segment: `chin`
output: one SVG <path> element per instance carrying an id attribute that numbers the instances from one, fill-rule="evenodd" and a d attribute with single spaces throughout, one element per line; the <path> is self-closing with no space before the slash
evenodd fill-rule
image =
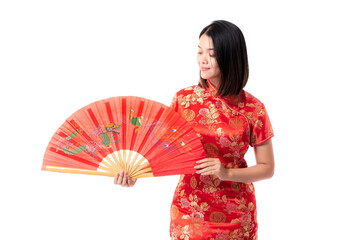
<path id="1" fill-rule="evenodd" d="M 201 74 L 201 77 L 204 79 L 209 79 L 211 76 L 212 75 L 206 74 Z"/>

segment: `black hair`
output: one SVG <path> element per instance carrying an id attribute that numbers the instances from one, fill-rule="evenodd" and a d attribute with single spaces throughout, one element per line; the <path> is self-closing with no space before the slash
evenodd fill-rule
<path id="1" fill-rule="evenodd" d="M 215 57 L 219 67 L 221 75 L 221 80 L 217 92 L 217 96 L 224 97 L 238 95 L 243 89 L 248 81 L 249 71 L 246 43 L 242 32 L 236 25 L 224 20 L 218 20 L 213 22 L 202 30 L 199 36 L 199 38 L 204 34 L 212 38 L 214 49 Z M 207 89 L 206 79 L 203 79 L 200 74 L 200 79 L 199 86 Z"/>

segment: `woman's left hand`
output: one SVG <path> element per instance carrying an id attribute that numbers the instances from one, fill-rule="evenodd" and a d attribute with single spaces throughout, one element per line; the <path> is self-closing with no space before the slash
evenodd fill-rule
<path id="1" fill-rule="evenodd" d="M 220 159 L 216 158 L 206 158 L 195 162 L 199 164 L 200 165 L 195 166 L 195 169 L 197 169 L 196 173 L 203 175 L 215 175 L 221 179 L 219 180 L 223 180 L 226 179 L 228 172 L 228 171 L 221 162 Z"/>

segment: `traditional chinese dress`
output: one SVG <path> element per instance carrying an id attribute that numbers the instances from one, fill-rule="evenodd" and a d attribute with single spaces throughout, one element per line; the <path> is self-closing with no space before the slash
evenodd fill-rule
<path id="1" fill-rule="evenodd" d="M 270 121 L 264 106 L 259 100 L 244 90 L 237 96 L 224 98 L 216 96 L 216 88 L 207 80 L 208 89 L 197 86 L 186 88 L 176 93 L 171 105 L 173 109 L 182 115 L 185 119 L 191 123 L 202 141 L 207 157 L 219 158 L 226 168 L 246 168 L 247 164 L 244 157 L 249 145 L 253 146 L 260 145 L 274 136 Z M 257 239 L 257 232 L 256 203 L 253 184 L 226 181 L 222 181 L 214 175 L 207 175 L 193 174 L 191 175 L 182 175 L 175 191 L 171 208 L 170 236 L 172 240 L 180 239 L 191 240 L 207 239 L 212 240 L 226 240 Z"/>

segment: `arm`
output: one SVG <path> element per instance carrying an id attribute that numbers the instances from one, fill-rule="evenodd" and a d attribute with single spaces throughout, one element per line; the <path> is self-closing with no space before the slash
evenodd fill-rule
<path id="1" fill-rule="evenodd" d="M 198 161 L 199 165 L 194 168 L 198 169 L 202 169 L 196 172 L 205 175 L 214 175 L 218 176 L 221 180 L 239 182 L 248 183 L 270 178 L 274 175 L 274 157 L 272 143 L 271 139 L 260 145 L 254 147 L 255 156 L 256 160 L 256 165 L 247 168 L 227 169 L 225 168 L 218 158 L 208 158 Z"/>
<path id="2" fill-rule="evenodd" d="M 274 156 L 273 151 L 272 142 L 273 141 L 269 140 L 264 143 L 260 145 L 254 147 L 254 151 L 256 160 L 256 165 L 247 168 L 233 169 L 228 169 L 227 180 L 231 181 L 248 183 L 270 178 L 274 175 Z"/>

